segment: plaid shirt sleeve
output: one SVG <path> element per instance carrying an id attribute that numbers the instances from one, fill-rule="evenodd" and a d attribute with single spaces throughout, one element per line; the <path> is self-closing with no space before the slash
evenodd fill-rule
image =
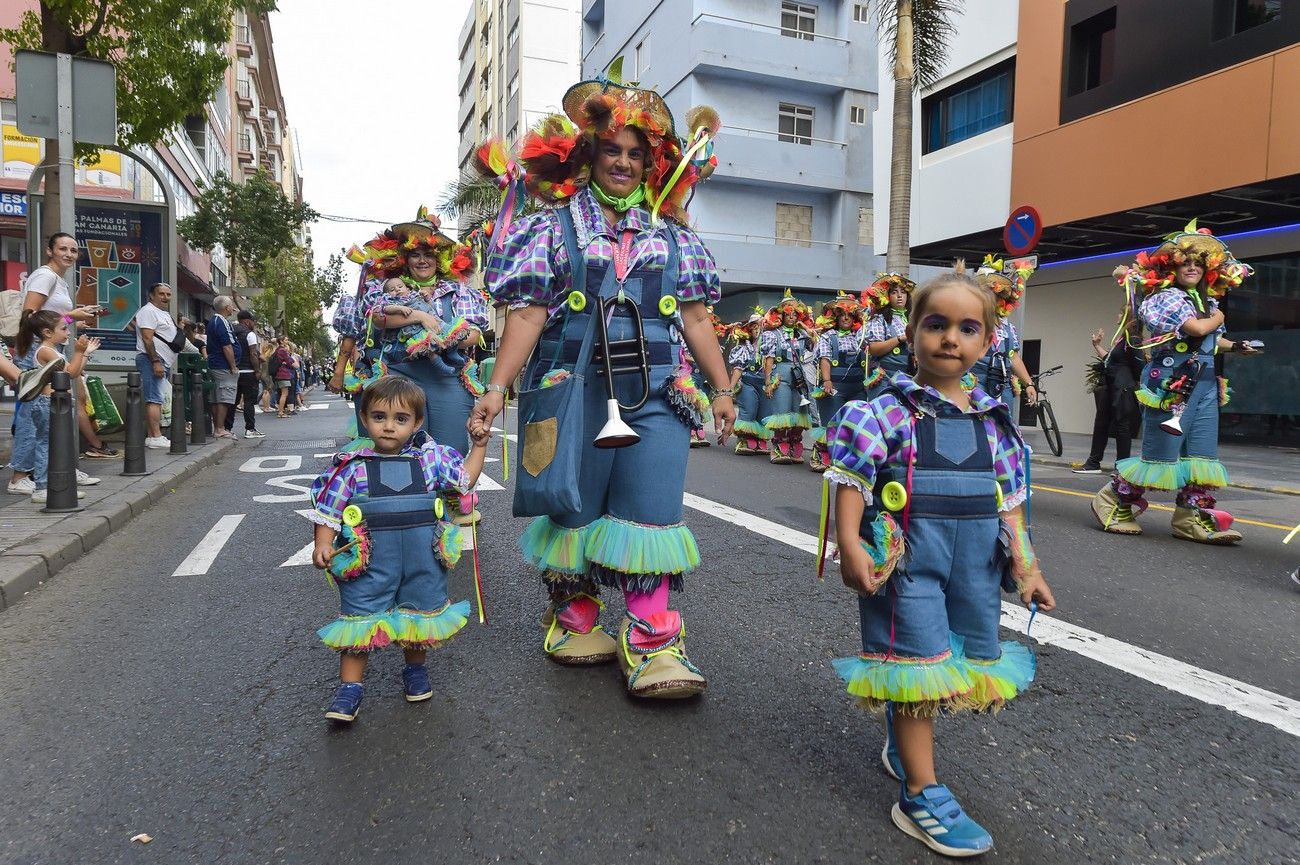
<path id="1" fill-rule="evenodd" d="M 469 492 L 463 458 L 456 449 L 430 441 L 421 448 L 419 456 L 427 488 L 431 490 L 454 492 L 462 494 Z"/>
<path id="2" fill-rule="evenodd" d="M 831 340 L 838 337 L 828 332 L 820 335 L 817 341 L 814 352 L 814 359 L 819 360 L 823 358 L 830 358 L 832 351 L 831 344 Z"/>
<path id="3" fill-rule="evenodd" d="M 357 337 L 361 332 L 359 312 L 356 297 L 345 295 L 339 299 L 332 321 L 332 328 L 342 337 Z"/>
<path id="4" fill-rule="evenodd" d="M 1022 342 L 1018 333 L 1014 325 L 1010 321 L 1004 320 L 998 324 L 998 331 L 1000 343 L 1000 348 L 1002 343 L 1006 343 L 1006 350 L 1008 354 L 1020 353 L 1022 346 Z"/>
<path id="5" fill-rule="evenodd" d="M 490 294 L 495 300 L 508 302 L 513 309 L 524 305 L 541 305 L 550 307 L 559 286 L 568 285 L 567 255 L 563 255 L 564 246 L 557 215 L 545 210 L 518 221 L 507 230 L 503 248 L 497 250 L 495 238 L 491 241 L 492 251 L 485 271 L 485 284 Z"/>
<path id="6" fill-rule="evenodd" d="M 758 353 L 761 358 L 775 357 L 780 346 L 780 342 L 778 336 L 778 331 L 774 330 L 766 330 L 761 333 L 759 342 Z"/>
<path id="7" fill-rule="evenodd" d="M 886 331 L 886 324 L 882 315 L 875 315 L 870 318 L 865 327 L 867 342 L 880 342 L 890 338 Z"/>
<path id="8" fill-rule="evenodd" d="M 754 357 L 752 342 L 737 343 L 731 350 L 728 355 L 728 363 L 733 367 L 744 367 L 751 363 Z"/>
<path id="9" fill-rule="evenodd" d="M 489 324 L 487 303 L 479 291 L 467 284 L 461 283 L 457 287 L 452 303 L 453 315 L 464 319 L 471 325 L 481 330 L 486 330 Z"/>
<path id="10" fill-rule="evenodd" d="M 1140 304 L 1139 311 L 1143 323 L 1153 335 L 1161 335 L 1178 331 L 1184 322 L 1196 318 L 1196 311 L 1186 294 L 1180 291 L 1163 290 L 1153 294 Z"/>
<path id="11" fill-rule="evenodd" d="M 721 283 L 713 256 L 694 231 L 674 223 L 669 223 L 671 231 L 675 232 L 677 238 L 680 269 L 677 290 L 679 301 L 702 301 L 709 304 L 716 303 L 721 297 Z"/>
<path id="12" fill-rule="evenodd" d="M 846 403 L 831 420 L 827 429 L 827 443 L 832 467 L 824 475 L 830 482 L 854 487 L 860 491 L 869 506 L 873 500 L 873 491 L 878 467 L 889 459 L 889 432 L 892 427 L 895 433 L 908 422 L 908 414 L 901 405 L 891 399 L 883 415 L 879 414 L 874 402 L 856 400 Z"/>
<path id="13" fill-rule="evenodd" d="M 1027 478 L 1025 464 L 1030 452 L 1028 447 L 1014 428 L 1003 428 L 990 413 L 985 418 L 985 426 L 992 454 L 995 475 L 1003 500 L 1000 511 L 1008 511 L 1024 503 L 1028 496 Z"/>
<path id="14" fill-rule="evenodd" d="M 310 490 L 310 497 L 313 504 L 313 512 L 309 519 L 314 523 L 339 531 L 343 511 L 349 501 L 365 486 L 364 461 L 357 459 L 340 466 L 332 466 L 312 483 Z"/>

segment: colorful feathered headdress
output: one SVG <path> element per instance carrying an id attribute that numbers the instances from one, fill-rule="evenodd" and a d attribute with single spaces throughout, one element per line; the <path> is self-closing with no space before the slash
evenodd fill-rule
<path id="1" fill-rule="evenodd" d="M 814 326 L 811 310 L 807 305 L 793 296 L 791 289 L 787 288 L 780 302 L 772 306 L 766 313 L 764 329 L 771 330 L 781 328 L 783 313 L 793 311 L 796 315 L 799 322 L 808 326 Z"/>
<path id="2" fill-rule="evenodd" d="M 857 331 L 863 324 L 863 308 L 858 299 L 854 296 L 843 291 L 839 291 L 836 297 L 824 303 L 820 314 L 815 323 L 819 329 L 827 329 L 835 327 L 838 314 L 842 312 L 849 314 L 852 319 L 852 330 Z"/>
<path id="3" fill-rule="evenodd" d="M 1004 261 L 988 253 L 975 274 L 975 280 L 991 290 L 995 296 L 998 316 L 1005 319 L 1016 308 L 1023 296 L 1026 284 L 1033 272 L 1033 268 L 1021 267 L 1010 274 L 1004 273 Z"/>
<path id="4" fill-rule="evenodd" d="M 875 281 L 862 292 L 859 299 L 862 306 L 870 313 L 882 311 L 890 305 L 889 292 L 894 287 L 902 288 L 906 294 L 910 296 L 916 287 L 915 282 L 899 273 L 878 273 Z"/>
<path id="5" fill-rule="evenodd" d="M 646 199 L 654 219 L 661 214 L 684 223 L 686 199 L 694 185 L 711 174 L 718 162 L 713 153 L 713 140 L 722 125 L 716 110 L 706 106 L 692 108 L 686 115 L 687 138 L 678 136 L 672 115 L 660 94 L 622 81 L 622 58 L 617 58 L 603 76 L 571 86 L 562 99 L 564 113 L 545 116 L 518 143 L 518 163 L 511 160 L 501 142 L 488 142 L 479 149 L 480 169 L 505 190 L 502 209 L 505 213 L 511 183 L 521 182 L 527 192 L 546 205 L 562 204 L 591 182 L 591 167 L 599 141 L 614 137 L 622 128 L 635 128 L 646 140 L 648 147 L 645 178 Z"/>
<path id="6" fill-rule="evenodd" d="M 1175 268 L 1190 261 L 1197 263 L 1204 269 L 1203 283 L 1211 297 L 1220 298 L 1254 272 L 1250 266 L 1235 259 L 1222 240 L 1214 236 L 1208 228 L 1198 228 L 1195 218 L 1181 231 L 1166 235 L 1163 242 L 1153 251 L 1138 253 L 1134 266 L 1117 268 L 1115 274 L 1119 282 L 1143 294 L 1148 294 L 1175 284 Z"/>
<path id="7" fill-rule="evenodd" d="M 474 271 L 473 248 L 468 244 L 460 244 L 441 232 L 438 218 L 421 205 L 414 220 L 393 225 L 359 248 L 354 245 L 347 253 L 348 259 L 362 266 L 363 273 L 384 279 L 405 274 L 407 253 L 420 247 L 431 250 L 435 253 L 438 278 L 462 281 Z"/>

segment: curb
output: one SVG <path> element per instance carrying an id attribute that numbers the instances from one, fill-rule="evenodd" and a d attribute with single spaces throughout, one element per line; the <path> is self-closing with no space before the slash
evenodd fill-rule
<path id="1" fill-rule="evenodd" d="M 147 487 L 124 490 L 112 499 L 99 502 L 57 523 L 50 532 L 39 535 L 0 553 L 0 611 L 10 609 L 28 593 L 86 554 L 172 492 L 177 484 L 220 460 L 227 450 L 236 446 L 232 440 L 222 439 L 205 445 L 203 451 L 155 471 L 148 479 L 151 483 Z"/>
<path id="2" fill-rule="evenodd" d="M 1300 497 L 1300 489 L 1280 486 L 1268 486 L 1257 484 L 1234 482 L 1229 482 L 1229 487 L 1251 491 Z M 1045 465 L 1070 469 L 1079 467 L 1076 463 L 1061 458 L 1045 457 L 1035 454 L 1031 458 L 1032 462 Z M 1099 477 L 1103 477 L 1107 474 L 1103 472 Z"/>

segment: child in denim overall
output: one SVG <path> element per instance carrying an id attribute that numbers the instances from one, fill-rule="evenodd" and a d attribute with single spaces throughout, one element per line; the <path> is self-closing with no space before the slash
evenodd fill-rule
<path id="1" fill-rule="evenodd" d="M 430 440 L 421 430 L 425 409 L 424 393 L 416 384 L 397 376 L 384 376 L 366 387 L 361 396 L 361 418 L 374 445 L 336 456 L 334 465 L 311 485 L 315 527 L 314 565 L 329 571 L 340 592 L 341 615 L 318 632 L 324 644 L 340 652 L 340 686 L 325 717 L 346 723 L 355 719 L 362 696 L 362 680 L 370 651 L 395 643 L 403 647 L 406 664 L 402 674 L 406 701 L 418 703 L 433 696 L 425 664 L 426 650 L 446 641 L 466 624 L 470 603 L 448 601 L 447 570 L 460 556 L 460 532 L 449 520 L 441 496 L 450 491 L 464 494 L 476 483 L 483 466 L 489 435 L 476 436 L 468 457 Z"/>
<path id="2" fill-rule="evenodd" d="M 834 417 L 827 435 L 832 465 L 825 477 L 838 484 L 835 512 L 843 582 L 859 594 L 863 654 L 834 662 L 849 691 L 869 707 L 886 709 L 885 768 L 903 783 L 891 817 L 900 829 L 945 856 L 972 856 L 992 848 L 992 837 L 964 812 L 951 792 L 935 778 L 932 719 L 941 712 L 996 709 L 1028 686 L 1034 676 L 1034 657 L 1018 642 L 999 643 L 1000 587 L 1009 577 L 1024 604 L 1053 610 L 1052 594 L 1037 565 L 1022 508 L 1028 494 L 1025 469 L 1028 453 L 1003 405 L 978 388 L 966 392 L 961 379 L 990 345 L 995 324 L 994 297 L 959 268 L 956 273 L 942 276 L 916 291 L 907 336 L 919 367 L 914 379 L 896 373 L 871 400 L 850 402 Z"/>

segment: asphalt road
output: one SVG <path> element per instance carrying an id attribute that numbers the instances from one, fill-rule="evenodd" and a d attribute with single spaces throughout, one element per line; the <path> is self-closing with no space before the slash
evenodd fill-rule
<path id="1" fill-rule="evenodd" d="M 313 631 L 336 614 L 334 591 L 312 567 L 290 564 L 312 535 L 298 498 L 343 431 L 349 408 L 330 396 L 303 417 L 261 421 L 269 438 L 246 443 L 0 618 L 0 815 L 0 862 L 387 862 L 828 862 L 939 862 L 891 825 L 887 813 L 897 788 L 879 768 L 880 726 L 845 697 L 828 661 L 856 651 L 856 606 L 832 569 L 819 585 L 811 554 L 697 510 L 687 510 L 705 559 L 679 601 L 689 626 L 691 656 L 710 677 L 709 692 L 696 702 L 643 705 L 626 698 L 616 667 L 565 670 L 540 653 L 542 590 L 520 559 L 507 489 L 483 492 L 481 556 L 490 619 L 430 657 L 435 699 L 410 706 L 401 699 L 398 653 L 380 653 L 371 668 L 363 712 L 352 729 L 333 728 L 322 718 L 337 672 Z M 1295 735 L 1059 647 L 1039 646 L 1039 682 L 999 717 L 945 719 L 939 724 L 940 773 L 997 841 L 986 861 L 1025 863 L 1144 862 L 1286 863 L 1300 861 L 1295 795 L 1300 759 Z M 1059 619 L 1293 699 L 1300 698 L 1295 639 L 1297 592 L 1285 575 L 1297 562 L 1279 529 L 1248 525 L 1241 549 L 1210 549 L 1167 537 L 1167 513 L 1147 512 L 1142 539 L 1108 537 L 1090 526 L 1084 497 L 1101 479 L 1039 468 L 1033 516 L 1039 550 L 1060 605 Z M 688 492 L 803 532 L 816 533 L 818 478 L 802 468 L 771 466 L 713 448 L 692 452 Z M 1232 494 L 1222 502 L 1241 517 L 1281 526 L 1295 521 L 1296 499 Z M 244 514 L 205 574 L 171 575 L 221 518 Z M 452 576 L 453 597 L 473 597 L 468 555 Z M 486 474 L 502 481 L 499 461 Z"/>

